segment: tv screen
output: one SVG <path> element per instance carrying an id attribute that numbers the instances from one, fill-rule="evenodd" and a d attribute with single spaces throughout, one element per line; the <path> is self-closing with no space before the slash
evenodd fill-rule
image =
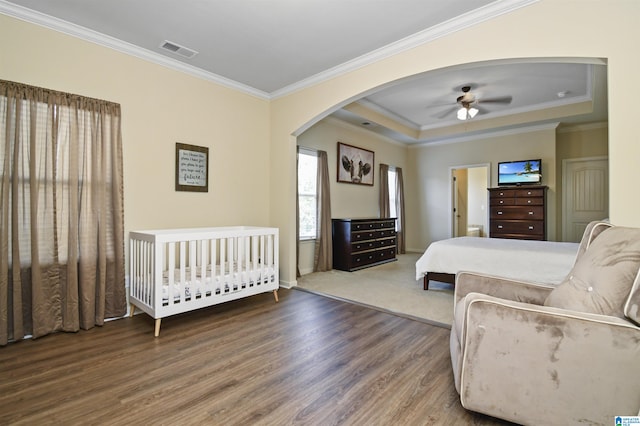
<path id="1" fill-rule="evenodd" d="M 541 167 L 541 162 L 540 158 L 535 160 L 531 160 L 504 162 L 498 162 L 498 185 L 504 186 L 509 185 L 540 184 L 542 180 Z"/>

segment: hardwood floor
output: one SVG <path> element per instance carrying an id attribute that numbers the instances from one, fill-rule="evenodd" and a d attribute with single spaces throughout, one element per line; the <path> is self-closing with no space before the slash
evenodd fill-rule
<path id="1" fill-rule="evenodd" d="M 0 424 L 110 424 L 339 425 L 493 425 L 509 423 L 466 411 L 461 405 L 453 385 L 448 346 L 449 330 L 352 304 L 300 291 L 280 289 L 280 303 L 274 303 L 272 294 L 259 295 L 190 313 L 163 319 L 160 338 L 153 338 L 153 320 L 145 314 L 110 322 L 99 328 L 72 334 L 60 333 L 33 340 L 17 342 L 0 349 Z"/>

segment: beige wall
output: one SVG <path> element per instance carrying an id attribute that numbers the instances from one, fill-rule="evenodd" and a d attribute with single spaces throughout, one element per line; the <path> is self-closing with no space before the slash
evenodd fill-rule
<path id="1" fill-rule="evenodd" d="M 403 174 L 407 166 L 407 147 L 389 139 L 335 119 L 328 118 L 319 122 L 300 135 L 297 140 L 298 145 L 327 152 L 330 181 L 332 218 L 379 217 L 378 197 L 379 191 L 379 167 L 380 163 L 403 168 Z M 337 183 L 337 141 L 374 151 L 374 186 Z M 303 242 L 300 248 L 300 269 L 302 273 L 309 272 L 313 265 L 313 243 Z"/>
<path id="2" fill-rule="evenodd" d="M 640 226 L 640 218 L 636 213 L 640 208 L 640 198 L 627 196 L 629 184 L 634 178 L 635 163 L 640 154 L 634 115 L 637 109 L 633 97 L 628 97 L 628 88 L 635 84 L 640 63 L 640 56 L 628 53 L 635 50 L 640 31 L 635 22 L 640 13 L 640 2 L 632 0 L 610 0 L 576 1 L 541 0 L 526 7 L 384 59 L 372 64 L 272 102 L 271 139 L 273 156 L 285 162 L 271 167 L 272 223 L 280 227 L 283 244 L 281 256 L 282 279 L 291 283 L 295 283 L 295 234 L 294 217 L 295 213 L 294 164 L 296 137 L 301 131 L 332 110 L 383 84 L 423 72 L 461 64 L 501 59 L 524 58 L 603 58 L 607 60 L 609 84 L 608 90 L 609 104 L 610 212 L 612 221 L 621 225 Z M 434 231 L 443 218 L 428 218 L 429 223 L 411 243 L 445 236 L 443 232 Z M 555 162 L 546 169 L 555 171 Z"/>
<path id="3" fill-rule="evenodd" d="M 269 102 L 84 41 L 14 19 L 0 14 L 0 78 L 121 103 L 124 164 L 125 230 L 130 230 L 243 224 L 269 226 L 268 212 L 270 187 Z M 175 176 L 175 142 L 209 147 L 209 193 L 176 192 L 174 188 Z"/>
<path id="4" fill-rule="evenodd" d="M 548 212 L 555 212 L 556 205 L 555 198 L 556 183 L 555 166 L 555 126 L 549 125 L 519 133 L 496 134 L 492 136 L 453 143 L 423 146 L 410 148 L 410 161 L 409 168 L 416 173 L 412 179 L 420 184 L 420 190 L 416 193 L 412 209 L 408 209 L 409 221 L 418 225 L 409 235 L 406 247 L 415 250 L 424 250 L 430 242 L 451 237 L 451 193 L 450 174 L 453 167 L 490 163 L 489 175 L 492 187 L 497 185 L 497 163 L 503 161 L 522 160 L 530 158 L 542 158 L 543 184 L 549 187 L 547 194 Z M 547 235 L 550 240 L 555 240 L 555 215 L 551 215 L 548 222 Z"/>
<path id="5" fill-rule="evenodd" d="M 379 217 L 378 197 L 379 191 L 379 165 L 383 163 L 397 167 L 406 168 L 407 147 L 391 140 L 335 119 L 330 118 L 321 121 L 302 134 L 297 141 L 300 146 L 327 151 L 332 209 L 332 218 Z M 360 185 L 337 182 L 337 141 L 370 150 L 374 152 L 374 186 Z"/>

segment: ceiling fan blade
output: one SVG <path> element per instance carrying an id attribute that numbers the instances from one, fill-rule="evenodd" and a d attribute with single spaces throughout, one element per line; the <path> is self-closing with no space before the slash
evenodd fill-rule
<path id="1" fill-rule="evenodd" d="M 487 98 L 478 99 L 477 102 L 480 103 L 498 103 L 507 104 L 511 103 L 512 99 L 512 96 L 505 96 L 501 97 Z"/>
<path id="2" fill-rule="evenodd" d="M 441 113 L 441 114 L 434 115 L 432 116 L 439 119 L 443 119 L 447 117 L 452 114 L 460 108 L 460 106 L 454 106 L 450 108 Z"/>
<path id="3" fill-rule="evenodd" d="M 443 102 L 441 103 L 425 105 L 425 109 L 440 108 L 448 106 L 450 106 L 453 104 L 450 102 Z"/>

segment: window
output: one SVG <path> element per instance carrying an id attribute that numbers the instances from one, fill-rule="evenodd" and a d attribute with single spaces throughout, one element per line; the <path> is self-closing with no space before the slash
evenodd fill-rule
<path id="1" fill-rule="evenodd" d="M 390 217 L 397 218 L 396 203 L 396 177 L 397 175 L 395 170 L 389 169 L 388 174 L 388 185 L 389 201 L 389 205 Z M 396 232 L 398 225 L 396 220 Z"/>
<path id="2" fill-rule="evenodd" d="M 300 148 L 298 155 L 298 169 L 297 173 L 298 177 L 299 217 L 299 237 L 301 240 L 306 239 L 316 239 L 317 205 L 317 154 L 313 151 Z"/>

